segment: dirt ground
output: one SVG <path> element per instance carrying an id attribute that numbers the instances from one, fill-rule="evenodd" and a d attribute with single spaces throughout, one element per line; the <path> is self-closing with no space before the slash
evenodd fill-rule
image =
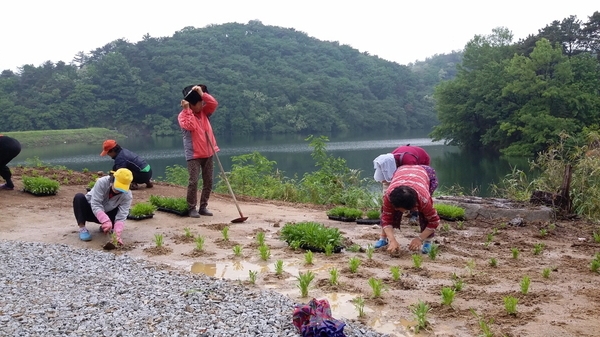
<path id="1" fill-rule="evenodd" d="M 424 254 L 422 268 L 414 269 L 411 255 L 406 248 L 417 227 L 405 225 L 396 234 L 405 250 L 392 256 L 383 250 L 376 251 L 370 261 L 365 253 L 347 251 L 328 257 L 320 253 L 314 254 L 313 265 L 304 265 L 304 252 L 291 250 L 278 236 L 279 229 L 289 222 L 314 221 L 339 228 L 349 241 L 365 247 L 377 239 L 380 230 L 372 226 L 328 220 L 325 207 L 287 204 L 238 197 L 243 215 L 249 217 L 245 223 L 233 224 L 229 222 L 240 216 L 230 196 L 213 194 L 208 205 L 214 216 L 195 219 L 157 211 L 152 219 L 126 222 L 123 238 L 125 247 L 111 252 L 118 254 L 129 254 L 190 272 L 237 280 L 251 287 L 269 288 L 288 295 L 298 302 L 308 302 L 312 297 L 329 299 L 335 316 L 358 320 L 378 331 L 397 336 L 411 336 L 415 319 L 409 307 L 420 300 L 424 301 L 432 308 L 428 314 L 429 327 L 417 336 L 481 336 L 482 331 L 478 320 L 470 309 L 488 322 L 493 336 L 598 336 L 600 332 L 600 274 L 591 272 L 589 267 L 594 254 L 600 252 L 600 244 L 594 243 L 592 234 L 596 227 L 583 221 L 558 221 L 550 223 L 528 223 L 523 228 L 506 225 L 507 219 L 465 221 L 462 230 L 457 223 L 444 221 L 450 226 L 448 231 L 438 230 L 437 240 L 440 245 L 440 254 L 434 261 Z M 84 193 L 93 173 L 67 172 L 38 169 L 39 174 L 54 178 L 62 184 L 56 196 L 38 197 L 22 192 L 21 168 L 13 168 L 16 190 L 0 192 L 0 238 L 6 240 L 35 241 L 68 245 L 81 248 L 100 250 L 109 238 L 97 231 L 99 225 L 87 224 L 94 236 L 91 242 L 79 241 L 72 209 L 72 197 L 79 192 Z M 150 195 L 181 197 L 185 195 L 184 188 L 158 182 L 153 189 L 134 190 L 134 203 L 148 201 Z M 451 287 L 453 273 L 464 281 L 464 288 L 457 292 L 452 306 L 441 305 L 441 287 Z M 307 298 L 301 298 L 295 277 L 306 270 L 312 270 L 316 275 Z M 271 250 L 271 256 L 266 262 L 261 260 L 256 243 L 256 233 L 265 232 L 266 242 Z M 387 287 L 380 299 L 373 299 L 368 279 L 372 277 L 382 280 Z M 189 228 L 193 235 L 205 237 L 204 252 L 195 251 L 195 242 L 184 238 L 184 228 Z M 517 315 L 507 315 L 503 299 L 506 295 L 518 298 Z M 359 295 L 365 299 L 365 317 L 358 319 L 357 310 L 350 301 Z M 340 271 L 340 286 L 329 286 L 329 270 L 334 266 Z M 348 259 L 355 256 L 362 261 L 357 273 L 349 273 Z M 155 250 L 154 234 L 164 234 L 165 249 Z M 521 293 L 520 280 L 528 275 L 532 282 L 526 295 Z M 392 280 L 390 266 L 399 266 L 404 271 L 399 281 Z M 284 276 L 275 275 L 273 264 L 278 260 L 284 260 Z M 242 246 L 243 257 L 235 257 L 231 248 L 237 244 Z M 248 280 L 249 271 L 259 272 L 255 285 L 251 285 Z M 532 252 L 536 243 L 544 243 L 544 249 L 538 256 Z M 221 230 L 229 226 L 229 241 L 224 241 Z M 512 258 L 511 248 L 518 248 L 520 253 L 517 259 Z M 551 268 L 548 279 L 542 276 L 543 268 Z M 489 265 L 492 258 L 497 260 L 496 268 Z M 490 245 L 484 244 L 495 230 Z M 548 235 L 540 236 L 540 229 L 546 229 Z"/>

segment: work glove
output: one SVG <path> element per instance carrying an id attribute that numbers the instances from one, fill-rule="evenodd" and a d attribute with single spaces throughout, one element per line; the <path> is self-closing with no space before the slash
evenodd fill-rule
<path id="1" fill-rule="evenodd" d="M 96 217 L 101 224 L 102 231 L 106 234 L 109 233 L 112 229 L 112 224 L 108 215 L 103 211 L 99 211 L 96 213 Z"/>
<path id="2" fill-rule="evenodd" d="M 124 222 L 122 221 L 116 221 L 114 225 L 114 231 L 116 235 L 118 243 L 122 245 L 123 243 L 121 236 L 124 228 Z"/>

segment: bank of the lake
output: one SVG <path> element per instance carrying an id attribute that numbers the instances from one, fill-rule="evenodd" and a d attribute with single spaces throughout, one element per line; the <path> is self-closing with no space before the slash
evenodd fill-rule
<path id="1" fill-rule="evenodd" d="M 44 147 L 53 146 L 61 144 L 95 144 L 100 143 L 106 139 L 125 139 L 126 137 L 115 130 L 111 130 L 104 128 L 86 128 L 83 129 L 49 130 L 30 131 L 0 132 L 0 134 L 17 139 L 23 147 L 28 148 Z"/>

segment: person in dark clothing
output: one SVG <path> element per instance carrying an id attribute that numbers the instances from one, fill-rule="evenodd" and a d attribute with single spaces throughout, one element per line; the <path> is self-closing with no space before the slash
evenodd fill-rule
<path id="1" fill-rule="evenodd" d="M 121 168 L 127 168 L 133 173 L 133 181 L 130 189 L 134 190 L 138 189 L 138 184 L 146 184 L 146 188 L 153 188 L 153 183 L 151 182 L 152 174 L 152 170 L 149 164 L 141 157 L 129 150 L 121 147 L 116 141 L 111 139 L 112 140 L 106 140 L 103 144 L 103 150 L 100 155 L 102 156 L 109 155 L 114 161 L 114 165 L 111 171 L 115 171 Z"/>
<path id="2" fill-rule="evenodd" d="M 14 190 L 14 185 L 12 181 L 12 173 L 7 164 L 19 154 L 21 150 L 21 145 L 18 140 L 4 135 L 0 135 L 0 175 L 7 183 L 0 185 L 0 189 L 5 190 Z"/>

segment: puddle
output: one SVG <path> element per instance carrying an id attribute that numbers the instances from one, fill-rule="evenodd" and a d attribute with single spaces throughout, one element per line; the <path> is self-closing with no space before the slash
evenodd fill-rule
<path id="1" fill-rule="evenodd" d="M 191 267 L 191 272 L 197 274 L 202 274 L 213 277 L 234 280 L 247 280 L 249 277 L 249 271 L 254 271 L 260 273 L 275 272 L 274 263 L 252 263 L 241 260 L 238 260 L 226 263 L 210 263 L 194 262 Z M 298 270 L 299 269 L 284 265 L 284 270 L 293 275 L 298 275 Z"/>

